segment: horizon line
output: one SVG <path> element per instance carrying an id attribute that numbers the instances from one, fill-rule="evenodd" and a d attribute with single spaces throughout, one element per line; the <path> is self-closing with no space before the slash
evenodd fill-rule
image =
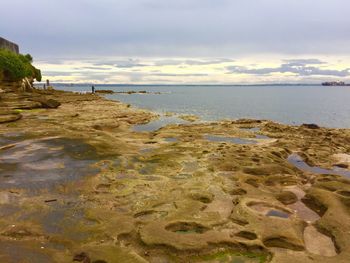
<path id="1" fill-rule="evenodd" d="M 272 86 L 270 85 L 277 86 L 322 86 L 322 83 L 265 83 L 243 84 L 199 84 L 201 83 L 196 84 L 192 84 L 188 83 L 189 84 L 164 84 L 166 83 L 160 84 L 161 83 L 153 84 L 141 84 L 119 83 L 95 83 L 97 84 L 90 82 L 85 83 L 63 82 L 51 82 L 52 84 L 59 85 L 67 85 L 71 86 L 78 85 L 84 85 L 105 86 L 137 86 Z M 34 84 L 38 85 L 43 84 L 47 84 L 44 82 L 37 82 Z"/>

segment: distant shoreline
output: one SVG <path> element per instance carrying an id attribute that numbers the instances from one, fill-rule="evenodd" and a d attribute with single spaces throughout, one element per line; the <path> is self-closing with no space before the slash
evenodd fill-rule
<path id="1" fill-rule="evenodd" d="M 283 84 L 284 83 L 278 84 L 104 84 L 84 83 L 58 83 L 52 82 L 52 85 L 57 86 L 92 86 L 90 85 L 99 86 L 322 86 L 322 84 L 321 83 L 317 84 L 293 84 L 289 83 Z M 36 86 L 41 85 L 43 84 L 41 83 L 35 83 Z"/>

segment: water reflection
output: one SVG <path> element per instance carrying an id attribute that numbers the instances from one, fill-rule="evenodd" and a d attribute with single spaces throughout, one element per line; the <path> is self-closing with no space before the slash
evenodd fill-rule
<path id="1" fill-rule="evenodd" d="M 294 153 L 288 157 L 287 161 L 296 167 L 300 170 L 317 174 L 323 174 L 338 175 L 348 177 L 350 178 L 350 171 L 343 169 L 338 168 L 330 169 L 326 169 L 319 167 L 315 166 L 315 167 L 310 166 L 305 162 L 302 159 L 298 154 Z"/>
<path id="2" fill-rule="evenodd" d="M 133 130 L 137 132 L 152 132 L 157 130 L 167 125 L 172 124 L 185 124 L 189 122 L 176 117 L 167 117 L 163 116 L 158 119 L 150 122 L 146 124 L 135 125 L 133 126 Z"/>

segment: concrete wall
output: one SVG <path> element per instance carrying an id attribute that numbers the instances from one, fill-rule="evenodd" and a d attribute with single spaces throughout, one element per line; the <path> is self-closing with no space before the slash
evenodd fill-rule
<path id="1" fill-rule="evenodd" d="M 18 54 L 19 52 L 19 46 L 16 44 L 5 39 L 1 37 L 0 38 L 0 49 L 7 49 L 12 51 Z"/>

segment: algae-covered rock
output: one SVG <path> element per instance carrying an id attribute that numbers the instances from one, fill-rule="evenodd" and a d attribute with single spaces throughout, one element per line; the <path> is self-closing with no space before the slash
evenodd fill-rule
<path id="1" fill-rule="evenodd" d="M 58 108 L 61 104 L 60 102 L 54 99 L 38 98 L 36 98 L 35 101 L 39 102 L 43 108 Z"/>
<path id="2" fill-rule="evenodd" d="M 13 122 L 18 120 L 22 118 L 22 116 L 19 112 L 13 111 L 4 111 L 0 110 L 0 123 L 4 123 Z"/>

